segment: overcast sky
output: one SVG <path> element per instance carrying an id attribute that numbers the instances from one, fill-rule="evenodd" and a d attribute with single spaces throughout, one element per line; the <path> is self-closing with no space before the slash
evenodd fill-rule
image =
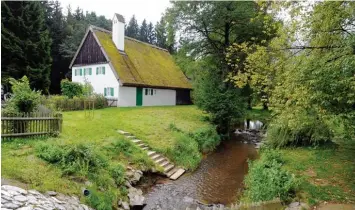
<path id="1" fill-rule="evenodd" d="M 154 24 L 160 20 L 161 15 L 165 10 L 170 5 L 169 0 L 154 0 L 156 1 L 148 0 L 87 0 L 59 0 L 63 8 L 63 12 L 67 13 L 66 12 L 66 7 L 70 4 L 73 12 L 78 6 L 84 10 L 84 15 L 86 11 L 95 11 L 97 15 L 104 15 L 107 19 L 112 19 L 114 13 L 117 13 L 123 15 L 127 23 L 134 13 L 140 25 L 144 18 L 149 22 L 150 21 Z"/>

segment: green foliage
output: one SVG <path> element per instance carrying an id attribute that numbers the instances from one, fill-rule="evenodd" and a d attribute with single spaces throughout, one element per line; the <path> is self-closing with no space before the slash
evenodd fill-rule
<path id="1" fill-rule="evenodd" d="M 289 9 L 290 20 L 280 27 L 275 38 L 270 41 L 267 46 L 254 46 L 250 48 L 251 52 L 247 59 L 247 65 L 253 73 L 249 75 L 254 81 L 254 85 L 265 91 L 269 98 L 269 102 L 276 116 L 269 128 L 270 140 L 276 146 L 282 146 L 292 144 L 315 144 L 332 138 L 332 131 L 327 124 L 329 120 L 341 118 L 341 124 L 333 126 L 333 130 L 337 130 L 337 127 L 345 127 L 347 139 L 354 139 L 355 133 L 355 115 L 354 111 L 355 97 L 355 81 L 354 77 L 355 71 L 354 52 L 355 34 L 353 29 L 355 2 L 318 2 L 312 5 L 312 10 L 307 9 L 309 5 L 300 3 L 291 4 L 285 3 L 270 7 L 276 14 L 278 9 Z M 252 45 L 245 44 L 245 50 Z"/>
<path id="2" fill-rule="evenodd" d="M 245 107 L 245 100 L 241 94 L 241 90 L 227 83 L 225 83 L 218 72 L 218 67 L 213 65 L 211 62 L 207 62 L 208 67 L 209 71 L 201 72 L 197 77 L 194 84 L 194 103 L 200 108 L 210 114 L 211 120 L 217 127 L 218 132 L 224 134 L 228 134 L 232 125 L 233 120 L 242 118 L 244 114 Z"/>
<path id="3" fill-rule="evenodd" d="M 71 99 L 72 98 L 75 96 L 82 96 L 83 94 L 83 90 L 84 88 L 82 84 L 76 82 L 72 82 L 67 79 L 65 79 L 61 81 L 61 91 L 64 96 L 66 96 Z"/>
<path id="4" fill-rule="evenodd" d="M 41 98 L 40 92 L 32 90 L 31 90 L 28 78 L 24 75 L 21 79 L 17 80 L 10 78 L 9 81 L 12 86 L 12 89 L 13 95 L 7 105 L 5 109 L 5 112 L 32 112 L 36 110 L 40 102 L 40 96 Z"/>
<path id="5" fill-rule="evenodd" d="M 12 2 L 2 2 L 1 5 L 1 31 L 2 71 L 2 84 L 7 84 L 7 78 L 13 78 L 18 79 L 26 75 L 29 79 L 31 87 L 37 90 L 41 90 L 45 93 L 48 93 L 50 82 L 50 70 L 52 59 L 50 54 L 51 42 L 52 42 L 45 24 L 45 20 L 44 11 L 41 2 L 27 1 L 16 1 Z"/>
<path id="6" fill-rule="evenodd" d="M 116 139 L 118 140 L 113 141 L 111 145 L 107 146 L 107 150 L 117 155 L 122 154 L 135 164 L 142 168 L 152 167 L 155 165 L 154 164 L 150 159 L 147 154 L 130 141 L 127 140 L 123 138 Z"/>
<path id="7" fill-rule="evenodd" d="M 108 105 L 106 98 L 103 95 L 99 94 L 93 94 L 92 96 L 88 97 L 83 97 L 85 96 L 79 97 L 75 97 L 71 99 L 65 96 L 60 96 L 56 95 L 48 97 L 47 99 L 42 102 L 48 107 L 51 107 L 56 110 L 64 111 L 83 110 L 84 110 L 86 103 L 86 109 L 89 109 L 89 104 L 91 109 L 93 104 L 88 101 L 93 101 L 94 103 L 94 108 L 97 109 L 101 109 L 107 107 Z"/>
<path id="8" fill-rule="evenodd" d="M 220 140 L 220 136 L 217 134 L 216 129 L 214 126 L 209 126 L 211 127 L 207 127 L 198 129 L 192 133 L 190 133 L 190 136 L 197 142 L 199 147 L 199 151 L 203 152 L 204 153 L 213 151 L 219 144 L 221 139 Z"/>
<path id="9" fill-rule="evenodd" d="M 196 129 L 195 131 L 186 133 L 175 125 L 174 123 L 170 123 L 168 128 L 172 131 L 186 135 L 190 137 L 192 139 L 189 141 L 196 141 L 198 145 L 198 148 L 200 152 L 205 153 L 213 151 L 217 145 L 219 145 L 221 139 L 217 132 L 216 133 L 216 128 L 213 126 L 209 126 Z"/>
<path id="10" fill-rule="evenodd" d="M 117 186 L 119 186 L 123 184 L 124 184 L 125 178 L 125 169 L 121 164 L 118 164 L 110 166 L 110 169 L 109 169 L 111 177 L 113 178 Z"/>
<path id="11" fill-rule="evenodd" d="M 290 111 L 284 111 L 273 120 L 268 127 L 267 132 L 267 141 L 271 146 L 276 147 L 292 146 L 307 145 L 318 145 L 326 142 L 331 140 L 333 136 L 333 132 L 322 117 L 323 116 L 318 116 L 311 112 L 306 112 L 303 110 L 295 110 Z"/>
<path id="12" fill-rule="evenodd" d="M 78 173 L 83 175 L 87 175 L 89 173 L 97 171 L 100 168 L 107 166 L 107 159 L 96 150 L 95 150 L 93 146 L 84 144 L 79 144 L 77 145 L 70 146 L 64 151 L 62 161 L 61 159 L 61 164 L 63 168 L 64 173 L 69 174 Z"/>
<path id="13" fill-rule="evenodd" d="M 84 83 L 84 85 L 82 87 L 82 92 L 84 96 L 88 97 L 93 95 L 93 91 L 94 89 L 90 82 L 85 78 Z"/>
<path id="14" fill-rule="evenodd" d="M 127 26 L 125 30 L 125 35 L 130 37 L 132 38 L 139 39 L 139 26 L 137 21 L 135 17 L 135 15 L 133 15 L 129 21 Z"/>
<path id="15" fill-rule="evenodd" d="M 199 148 L 197 142 L 187 135 L 182 133 L 176 133 L 175 131 L 174 136 L 176 140 L 175 143 L 172 148 L 168 148 L 167 153 L 172 160 L 176 163 L 190 169 L 196 169 L 202 158 L 198 148 Z"/>
<path id="16" fill-rule="evenodd" d="M 115 196 L 114 198 L 114 193 L 113 193 L 109 191 L 101 192 L 98 190 L 94 188 L 90 188 L 90 194 L 86 199 L 86 200 L 89 204 L 91 206 L 98 210 L 112 210 L 113 203 Z"/>
<path id="17" fill-rule="evenodd" d="M 79 175 L 86 176 L 90 173 L 96 172 L 101 168 L 107 166 L 107 159 L 91 146 L 86 144 L 82 144 L 61 146 L 54 144 L 44 143 L 38 145 L 36 149 L 37 155 L 38 157 L 51 163 L 58 163 L 63 171 L 64 174 L 75 174 Z"/>
<path id="18" fill-rule="evenodd" d="M 64 152 L 64 148 L 58 146 L 53 144 L 45 143 L 40 143 L 42 144 L 38 144 L 36 147 L 37 156 L 42 159 L 50 163 L 54 164 L 58 163 L 62 160 Z"/>
<path id="19" fill-rule="evenodd" d="M 295 194 L 295 190 L 298 186 L 298 182 L 293 175 L 286 171 L 282 168 L 283 162 L 281 158 L 280 159 L 281 154 L 274 150 L 264 150 L 261 155 L 260 159 L 253 162 L 249 163 L 249 169 L 248 174 L 245 180 L 246 189 L 245 194 L 246 198 L 252 202 L 265 201 L 271 200 L 279 197 L 282 201 L 287 201 L 291 199 Z"/>

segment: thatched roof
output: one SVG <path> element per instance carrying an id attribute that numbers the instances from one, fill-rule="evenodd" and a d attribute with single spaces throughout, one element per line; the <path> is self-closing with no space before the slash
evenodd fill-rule
<path id="1" fill-rule="evenodd" d="M 125 48 L 124 52 L 120 52 L 116 47 L 113 41 L 112 42 L 111 32 L 97 27 L 90 27 L 90 30 L 96 38 L 114 70 L 120 82 L 124 86 L 138 86 L 162 88 L 177 88 L 190 89 L 192 88 L 190 82 L 181 70 L 175 63 L 172 57 L 168 51 L 159 47 L 125 36 Z"/>

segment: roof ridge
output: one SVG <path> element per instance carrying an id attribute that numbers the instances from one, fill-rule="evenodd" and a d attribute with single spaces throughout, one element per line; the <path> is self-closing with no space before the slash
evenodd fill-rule
<path id="1" fill-rule="evenodd" d="M 125 35 L 125 38 L 130 39 L 128 40 L 134 41 L 136 42 L 145 44 L 157 49 L 162 50 L 168 52 L 169 52 L 168 50 L 157 46 L 146 42 L 141 41 L 131 37 Z M 88 26 L 94 29 L 100 30 L 100 31 L 108 33 L 112 33 L 112 32 L 103 28 L 96 26 L 92 25 Z"/>

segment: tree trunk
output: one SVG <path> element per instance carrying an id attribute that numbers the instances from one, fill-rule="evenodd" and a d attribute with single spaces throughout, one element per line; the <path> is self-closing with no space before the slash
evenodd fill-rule
<path id="1" fill-rule="evenodd" d="M 263 110 L 268 110 L 268 107 L 267 102 L 263 102 Z"/>
<path id="2" fill-rule="evenodd" d="M 252 110 L 252 97 L 248 97 L 248 102 L 247 100 L 248 104 L 247 109 L 250 110 Z"/>

